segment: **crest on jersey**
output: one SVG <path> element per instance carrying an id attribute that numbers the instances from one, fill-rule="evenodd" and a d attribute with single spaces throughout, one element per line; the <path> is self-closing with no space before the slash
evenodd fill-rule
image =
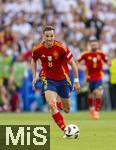
<path id="1" fill-rule="evenodd" d="M 97 58 L 95 57 L 93 57 L 93 62 L 96 63 L 97 62 Z"/>
<path id="2" fill-rule="evenodd" d="M 52 56 L 48 56 L 48 61 L 52 61 Z"/>
<path id="3" fill-rule="evenodd" d="M 45 55 L 44 54 L 40 57 L 45 58 Z"/>
<path id="4" fill-rule="evenodd" d="M 93 58 L 90 56 L 89 55 L 88 60 L 91 60 Z"/>
<path id="5" fill-rule="evenodd" d="M 59 55 L 56 50 L 53 54 L 54 58 L 57 59 L 58 59 Z"/>
<path id="6" fill-rule="evenodd" d="M 99 55 L 97 55 L 97 59 L 100 60 L 101 58 L 101 56 Z"/>

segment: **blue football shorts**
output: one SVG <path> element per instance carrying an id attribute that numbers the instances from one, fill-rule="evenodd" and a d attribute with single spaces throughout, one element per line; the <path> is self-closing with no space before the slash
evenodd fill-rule
<path id="1" fill-rule="evenodd" d="M 102 80 L 100 80 L 94 81 L 90 80 L 88 81 L 89 83 L 89 88 L 91 92 L 95 90 L 95 89 L 102 88 Z"/>
<path id="2" fill-rule="evenodd" d="M 36 83 L 35 87 L 37 88 L 35 89 L 41 88 L 42 89 L 42 93 L 48 90 L 56 92 L 61 98 L 69 98 L 70 96 L 70 94 L 72 90 L 72 85 L 68 83 L 68 81 L 67 80 L 63 80 L 57 81 L 46 78 L 47 79 L 43 78 L 44 79 L 40 78 Z M 41 85 L 40 87 L 40 83 L 41 81 Z"/>

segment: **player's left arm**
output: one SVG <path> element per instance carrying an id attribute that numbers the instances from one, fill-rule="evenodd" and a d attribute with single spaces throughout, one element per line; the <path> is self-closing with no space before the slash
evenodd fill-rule
<path id="1" fill-rule="evenodd" d="M 102 51 L 101 55 L 103 62 L 107 64 L 108 66 L 110 63 L 110 59 L 108 59 L 108 55 L 107 57 Z"/>
<path id="2" fill-rule="evenodd" d="M 78 76 L 78 71 L 77 66 L 73 58 L 71 58 L 68 62 L 70 65 L 72 69 L 74 78 L 74 87 L 76 91 L 76 92 L 80 92 L 80 86 Z"/>
<path id="3" fill-rule="evenodd" d="M 80 86 L 78 76 L 77 66 L 73 58 L 72 53 L 67 49 L 69 48 L 65 48 L 63 47 L 62 51 L 61 51 L 64 57 L 62 58 L 66 58 L 67 63 L 71 66 L 74 78 L 74 87 L 77 93 L 80 92 Z"/>

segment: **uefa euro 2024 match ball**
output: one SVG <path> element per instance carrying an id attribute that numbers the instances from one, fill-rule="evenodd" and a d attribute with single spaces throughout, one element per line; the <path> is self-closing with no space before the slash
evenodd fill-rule
<path id="1" fill-rule="evenodd" d="M 77 139 L 79 137 L 80 131 L 79 127 L 77 125 L 71 124 L 69 126 L 68 124 L 64 130 L 64 135 L 68 138 L 69 137 L 70 138 Z"/>

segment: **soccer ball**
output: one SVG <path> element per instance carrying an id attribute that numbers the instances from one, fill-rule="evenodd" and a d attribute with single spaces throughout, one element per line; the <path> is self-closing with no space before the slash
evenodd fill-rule
<path id="1" fill-rule="evenodd" d="M 67 137 L 74 138 L 75 139 L 79 137 L 80 131 L 79 127 L 77 125 L 71 124 L 67 126 L 66 126 L 64 130 L 64 135 Z"/>

